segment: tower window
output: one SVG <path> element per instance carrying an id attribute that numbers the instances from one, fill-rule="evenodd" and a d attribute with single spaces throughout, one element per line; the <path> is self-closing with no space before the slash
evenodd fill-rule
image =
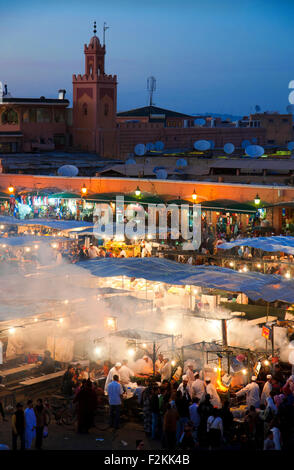
<path id="1" fill-rule="evenodd" d="M 109 105 L 106 103 L 104 106 L 104 116 L 108 116 L 109 112 Z"/>
<path id="2" fill-rule="evenodd" d="M 87 116 L 88 112 L 88 107 L 86 103 L 84 103 L 83 106 L 83 115 L 86 116 Z"/>
<path id="3" fill-rule="evenodd" d="M 17 124 L 18 122 L 18 116 L 17 112 L 12 109 L 9 109 L 2 113 L 2 124 Z"/>

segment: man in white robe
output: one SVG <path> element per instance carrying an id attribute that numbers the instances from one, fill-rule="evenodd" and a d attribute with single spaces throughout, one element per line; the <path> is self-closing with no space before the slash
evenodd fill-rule
<path id="1" fill-rule="evenodd" d="M 134 373 L 128 366 L 128 360 L 124 359 L 126 360 L 123 360 L 123 364 L 119 370 L 120 378 L 120 383 L 124 386 L 128 385 L 131 381 L 131 377 L 134 377 L 135 374 Z"/>
<path id="2" fill-rule="evenodd" d="M 272 376 L 273 375 L 269 374 L 266 376 L 267 380 L 264 385 L 263 388 L 261 396 L 261 404 L 262 404 L 266 405 L 267 401 L 267 397 L 268 399 L 270 397 L 270 393 L 272 390 L 272 383 L 271 385 L 272 380 Z"/>
<path id="3" fill-rule="evenodd" d="M 143 375 L 151 375 L 153 372 L 153 363 L 151 359 L 151 358 L 146 355 L 144 355 L 142 359 L 138 359 L 135 364 L 135 370 L 136 374 Z"/>
<path id="4" fill-rule="evenodd" d="M 25 416 L 25 447 L 26 449 L 30 449 L 32 444 L 32 442 L 36 435 L 36 418 L 35 413 L 33 407 L 33 403 L 30 399 L 27 403 L 27 407 L 24 412 Z"/>
<path id="5" fill-rule="evenodd" d="M 109 371 L 105 384 L 105 388 L 104 388 L 106 396 L 107 394 L 107 388 L 109 383 L 112 382 L 114 374 L 115 375 L 117 375 L 120 381 L 120 372 L 119 372 L 121 367 L 121 363 L 117 362 L 114 367 L 112 367 Z"/>

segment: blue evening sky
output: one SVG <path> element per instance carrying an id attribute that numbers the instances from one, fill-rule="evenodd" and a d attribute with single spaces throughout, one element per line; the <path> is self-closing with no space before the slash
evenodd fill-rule
<path id="1" fill-rule="evenodd" d="M 147 105 L 146 79 L 152 74 L 157 80 L 157 88 L 154 100 L 156 105 L 188 113 L 218 112 L 244 115 L 252 112 L 255 105 L 260 105 L 262 110 L 274 110 L 285 112 L 288 101 L 288 83 L 294 76 L 294 66 L 292 60 L 292 49 L 294 30 L 294 0 L 113 0 L 53 0 L 49 1 L 21 0 L 8 1 L 0 0 L 0 80 L 6 84 L 14 97 L 56 97 L 58 88 L 66 88 L 68 98 L 72 97 L 72 73 L 84 72 L 83 45 L 91 39 L 93 19 L 97 21 L 98 35 L 102 39 L 103 20 L 111 26 L 107 33 L 106 73 L 118 74 L 118 111 Z"/>

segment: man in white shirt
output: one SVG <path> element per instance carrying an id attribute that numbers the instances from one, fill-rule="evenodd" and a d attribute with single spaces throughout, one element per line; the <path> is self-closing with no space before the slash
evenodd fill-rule
<path id="1" fill-rule="evenodd" d="M 205 386 L 204 381 L 199 378 L 199 374 L 197 371 L 195 374 L 195 380 L 192 384 L 191 391 L 192 389 L 192 398 L 198 398 L 200 401 L 202 398 L 205 394 Z"/>
<path id="2" fill-rule="evenodd" d="M 121 367 L 119 370 L 120 381 L 123 386 L 127 386 L 127 384 L 129 384 L 131 380 L 131 377 L 134 377 L 135 374 L 134 373 L 128 366 L 128 360 L 124 359 Z"/>
<path id="3" fill-rule="evenodd" d="M 110 427 L 114 427 L 115 429 L 119 428 L 121 400 L 123 395 L 123 390 L 122 386 L 119 382 L 118 375 L 114 374 L 112 382 L 108 383 L 107 391 L 109 400 L 110 412 Z"/>
<path id="4" fill-rule="evenodd" d="M 90 245 L 90 247 L 88 249 L 88 254 L 90 259 L 93 259 L 98 257 L 99 255 L 99 250 L 96 246 L 92 245 Z"/>
<path id="5" fill-rule="evenodd" d="M 183 375 L 182 378 L 182 382 L 179 386 L 177 390 L 178 391 L 180 391 L 183 397 L 185 396 L 189 402 L 191 398 L 191 391 L 188 385 L 188 379 L 186 375 Z"/>
<path id="6" fill-rule="evenodd" d="M 207 430 L 209 441 L 209 445 L 211 448 L 215 448 L 219 447 L 221 443 L 221 439 L 223 438 L 223 422 L 220 416 L 219 415 L 219 411 L 216 409 L 214 409 L 211 416 L 208 417 L 207 422 Z"/>
<path id="7" fill-rule="evenodd" d="M 249 410 L 250 406 L 254 406 L 255 408 L 259 408 L 260 406 L 260 393 L 258 384 L 256 383 L 257 377 L 252 375 L 251 379 L 251 383 L 250 383 L 246 386 L 237 392 L 236 391 L 236 396 L 238 397 L 244 395 L 246 395 L 246 403 Z"/>
<path id="8" fill-rule="evenodd" d="M 109 383 L 113 380 L 113 376 L 116 375 L 118 376 L 118 379 L 120 379 L 120 374 L 119 372 L 121 367 L 121 363 L 117 362 L 114 367 L 112 367 L 109 371 L 105 384 L 105 394 L 107 394 L 107 388 Z"/>
<path id="9" fill-rule="evenodd" d="M 168 358 L 165 358 L 163 362 L 163 364 L 160 369 L 161 378 L 161 382 L 165 381 L 163 380 L 167 380 L 169 381 L 171 377 L 171 364 Z"/>

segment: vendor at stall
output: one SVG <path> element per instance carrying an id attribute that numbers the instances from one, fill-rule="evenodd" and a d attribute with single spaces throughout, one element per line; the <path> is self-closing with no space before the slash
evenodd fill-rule
<path id="1" fill-rule="evenodd" d="M 237 392 L 236 393 L 237 397 L 241 396 L 246 395 L 246 403 L 248 408 L 250 408 L 250 406 L 254 406 L 255 408 L 259 408 L 260 406 L 260 392 L 258 384 L 256 382 L 257 378 L 256 376 L 252 376 L 251 378 L 251 382 L 246 386 Z"/>
<path id="2" fill-rule="evenodd" d="M 48 374 L 56 372 L 55 371 L 55 363 L 52 357 L 51 356 L 51 352 L 48 350 L 47 349 L 44 353 L 44 358 L 40 366 L 41 369 L 44 374 Z"/>
<path id="3" fill-rule="evenodd" d="M 272 380 L 272 376 L 273 375 L 269 374 L 266 376 L 267 380 L 264 385 L 263 388 L 261 395 L 261 404 L 267 405 L 267 398 L 270 397 L 270 393 L 272 390 L 272 383 L 271 385 Z"/>
<path id="4" fill-rule="evenodd" d="M 135 375 L 133 371 L 128 367 L 128 360 L 124 359 L 121 367 L 119 370 L 120 379 L 120 383 L 124 386 L 125 386 L 131 382 L 131 378 Z"/>
<path id="5" fill-rule="evenodd" d="M 164 364 L 164 357 L 162 353 L 161 352 L 158 356 L 158 358 L 155 363 L 155 368 L 156 372 L 158 372 L 159 373 L 161 368 Z"/>
<path id="6" fill-rule="evenodd" d="M 153 372 L 153 363 L 151 359 L 151 358 L 146 355 L 144 355 L 143 358 L 139 359 L 135 362 L 135 370 L 136 374 L 143 375 L 151 375 Z"/>
<path id="7" fill-rule="evenodd" d="M 188 385 L 191 390 L 191 388 L 193 383 L 195 379 L 194 374 L 193 368 L 193 364 L 192 363 L 188 363 L 187 365 L 187 369 L 185 373 L 188 379 Z"/>
<path id="8" fill-rule="evenodd" d="M 105 384 L 105 388 L 104 388 L 106 395 L 107 393 L 107 388 L 109 383 L 112 382 L 114 375 L 116 375 L 118 376 L 118 380 L 120 380 L 120 370 L 121 366 L 122 366 L 120 362 L 117 362 L 114 367 L 112 367 L 109 371 Z"/>
<path id="9" fill-rule="evenodd" d="M 161 376 L 161 382 L 163 382 L 165 380 L 170 381 L 171 377 L 172 368 L 171 365 L 169 358 L 165 358 L 163 361 L 163 365 L 161 367 L 159 371 Z"/>
<path id="10" fill-rule="evenodd" d="M 211 382 L 211 379 L 208 377 L 205 378 L 206 390 L 206 394 L 209 394 L 210 398 L 210 402 L 213 406 L 215 408 L 221 408 L 222 406 L 222 404 L 219 396 L 215 387 Z"/>

